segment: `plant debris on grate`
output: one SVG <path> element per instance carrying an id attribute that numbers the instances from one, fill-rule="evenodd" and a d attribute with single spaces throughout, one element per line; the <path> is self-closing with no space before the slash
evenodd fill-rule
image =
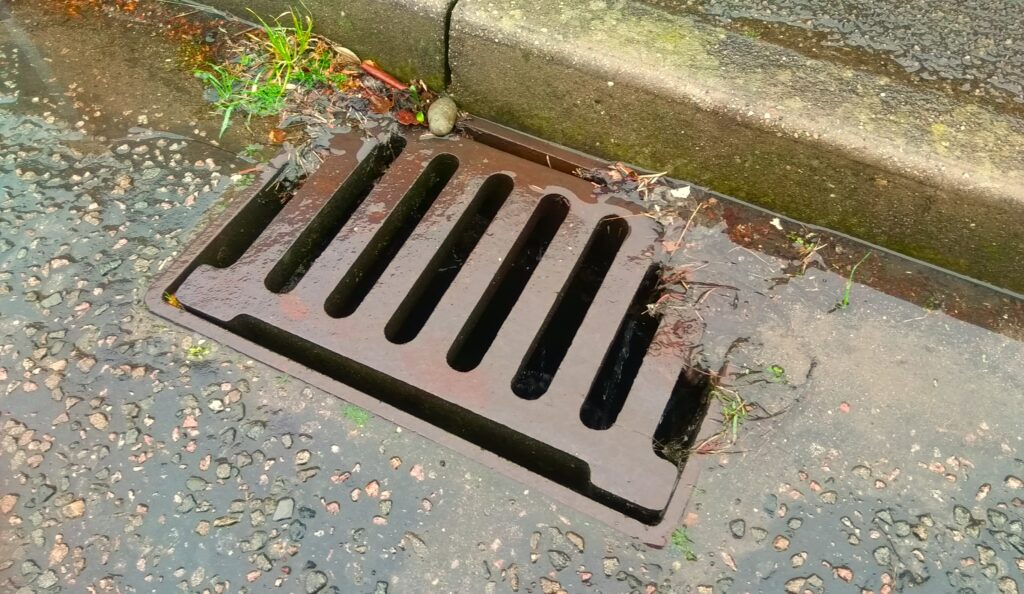
<path id="1" fill-rule="evenodd" d="M 244 196 L 179 259 L 147 297 L 156 312 L 486 463 L 626 532 L 661 545 L 680 519 L 697 470 L 684 465 L 707 411 L 708 389 L 691 366 L 691 348 L 676 318 L 652 315 L 658 302 L 657 225 L 631 204 L 592 196 L 593 185 L 568 172 L 601 163 L 485 122 L 473 121 L 466 136 L 446 139 L 393 136 L 382 142 L 344 133 L 333 138 L 330 158 L 288 199 L 283 199 L 271 175 Z M 175 308 L 161 298 L 172 295 Z"/>

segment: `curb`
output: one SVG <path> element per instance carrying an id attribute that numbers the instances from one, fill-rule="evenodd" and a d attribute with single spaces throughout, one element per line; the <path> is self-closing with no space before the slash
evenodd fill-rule
<path id="1" fill-rule="evenodd" d="M 582 150 L 661 171 L 814 224 L 830 228 L 1016 291 L 1024 290 L 1024 154 L 1024 121 L 980 105 L 957 102 L 948 96 L 802 56 L 794 52 L 636 3 L 602 9 L 582 0 L 547 3 L 536 0 L 512 0 L 499 7 L 479 0 L 460 0 L 453 14 L 449 48 L 453 96 L 469 111 Z"/>
<path id="2" fill-rule="evenodd" d="M 347 0 L 342 11 L 333 0 L 307 0 L 305 4 L 322 33 L 373 59 L 403 79 L 423 78 L 439 89 L 443 82 L 464 110 L 579 150 L 679 177 L 811 224 L 827 227 L 980 280 L 1024 292 L 1024 119 L 989 106 L 815 58 L 640 3 L 566 0 L 555 3 L 538 0 Z M 241 15 L 250 3 L 268 15 L 287 9 L 287 0 L 210 0 Z"/>

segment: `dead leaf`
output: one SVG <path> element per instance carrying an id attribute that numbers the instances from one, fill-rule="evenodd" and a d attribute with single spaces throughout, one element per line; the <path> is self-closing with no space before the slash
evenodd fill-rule
<path id="1" fill-rule="evenodd" d="M 381 114 L 389 113 L 394 104 L 393 101 L 385 97 L 375 94 L 369 94 L 368 99 L 372 111 Z"/>
<path id="2" fill-rule="evenodd" d="M 331 44 L 331 48 L 336 55 L 336 60 L 346 65 L 354 64 L 358 64 L 360 60 L 354 52 L 342 46 L 335 44 Z"/>
<path id="3" fill-rule="evenodd" d="M 173 307 L 180 309 L 184 309 L 184 308 L 174 294 L 166 292 L 163 295 L 164 301 Z"/>
<path id="4" fill-rule="evenodd" d="M 417 119 L 415 114 L 411 110 L 403 109 L 396 112 L 395 116 L 399 123 L 403 125 L 412 126 L 418 125 L 420 123 Z"/>
<path id="5" fill-rule="evenodd" d="M 270 142 L 274 144 L 280 144 L 284 142 L 286 134 L 284 130 L 278 128 L 274 128 L 269 131 L 268 136 Z"/>
<path id="6" fill-rule="evenodd" d="M 346 75 L 346 79 L 340 86 L 341 91 L 356 91 L 364 88 L 359 72 L 354 70 L 346 69 L 341 72 Z"/>
<path id="7" fill-rule="evenodd" d="M 733 571 L 737 571 L 737 567 L 734 559 L 732 555 L 724 551 L 720 552 L 724 563 Z"/>
<path id="8" fill-rule="evenodd" d="M 626 166 L 622 162 L 618 162 L 614 164 L 614 169 L 616 169 L 620 172 L 627 178 L 635 179 L 637 176 L 636 172 L 632 169 Z"/>

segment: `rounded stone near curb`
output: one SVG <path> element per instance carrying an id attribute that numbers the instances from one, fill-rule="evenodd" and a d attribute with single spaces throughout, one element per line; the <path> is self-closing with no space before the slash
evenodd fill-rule
<path id="1" fill-rule="evenodd" d="M 456 103 L 450 97 L 441 97 L 433 102 L 428 109 L 427 116 L 430 132 L 436 136 L 445 136 L 451 132 L 457 119 L 458 111 Z"/>

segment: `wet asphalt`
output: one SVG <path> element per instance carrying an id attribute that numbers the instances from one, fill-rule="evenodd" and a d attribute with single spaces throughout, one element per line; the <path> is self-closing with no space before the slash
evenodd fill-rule
<path id="1" fill-rule="evenodd" d="M 143 28 L 57 17 L 43 10 L 15 7 L 13 17 L 0 27 L 0 350 L 0 592 L 642 592 L 1018 592 L 1024 569 L 1024 468 L 1019 407 L 1024 385 L 1019 301 L 942 276 L 933 283 L 916 267 L 884 258 L 900 287 L 854 284 L 852 307 L 834 311 L 847 279 L 824 266 L 793 276 L 793 257 L 765 247 L 804 229 L 795 223 L 724 210 L 690 229 L 674 263 L 694 269 L 693 281 L 727 286 L 691 296 L 705 326 L 700 342 L 709 369 L 728 356 L 744 373 L 733 388 L 774 415 L 746 424 L 735 447 L 689 460 L 703 469 L 685 518 L 690 547 L 651 548 L 416 435 L 151 314 L 141 300 L 156 276 L 248 178 L 234 174 L 253 165 L 237 154 L 251 139 L 214 142 L 217 125 L 187 74 L 152 76 L 153 61 L 125 62 L 118 80 L 137 91 L 137 104 L 111 102 L 89 71 L 52 67 L 62 57 L 130 43 L 172 60 L 174 47 Z M 927 294 L 928 308 L 892 295 L 912 282 Z M 772 364 L 785 370 L 781 378 L 764 374 Z M 824 250 L 823 262 L 845 256 Z"/>

